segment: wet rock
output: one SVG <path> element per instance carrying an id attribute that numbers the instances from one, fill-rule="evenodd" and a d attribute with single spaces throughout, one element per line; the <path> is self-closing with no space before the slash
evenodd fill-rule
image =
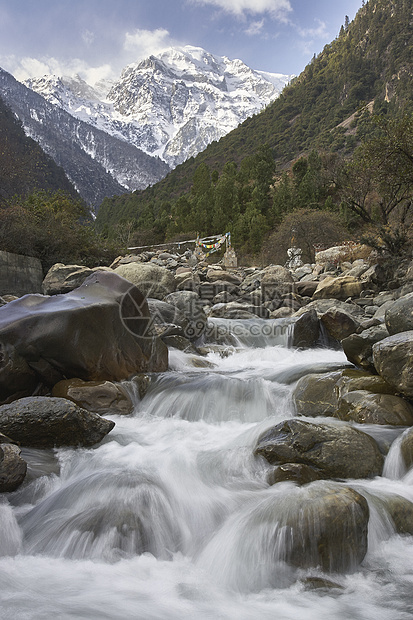
<path id="1" fill-rule="evenodd" d="M 366 498 L 351 488 L 321 481 L 317 481 L 296 489 L 286 497 L 276 499 L 285 505 L 274 507 L 274 517 L 278 522 L 278 531 L 282 528 L 285 533 L 283 553 L 286 562 L 300 568 L 319 568 L 327 572 L 345 572 L 353 570 L 360 564 L 366 555 L 368 543 L 367 537 L 368 533 L 369 510 Z"/>
<path id="2" fill-rule="evenodd" d="M 42 286 L 43 293 L 46 295 L 50 295 L 63 294 L 71 291 L 81 286 L 87 277 L 98 271 L 111 271 L 110 267 L 105 267 L 89 268 L 85 266 L 75 265 L 66 265 L 61 263 L 57 263 L 50 268 L 43 281 Z"/>
<path id="3" fill-rule="evenodd" d="M 292 395 L 296 413 L 304 416 L 315 417 L 324 415 L 329 416 L 334 416 L 337 410 L 338 404 L 338 398 L 336 388 L 337 381 L 341 376 L 341 372 L 324 373 L 321 374 L 313 373 L 306 375 L 298 381 Z"/>
<path id="4" fill-rule="evenodd" d="M 413 398 L 413 331 L 407 331 L 388 337 L 373 345 L 373 357 L 374 365 L 378 373 L 392 386 L 408 398 Z"/>
<path id="5" fill-rule="evenodd" d="M 341 343 L 345 354 L 348 360 L 357 366 L 369 371 L 374 372 L 376 371 L 373 359 L 373 346 L 378 342 L 383 340 L 388 337 L 388 333 L 387 328 L 383 325 L 378 325 L 365 330 L 358 334 L 353 334 L 343 339 Z"/>
<path id="6" fill-rule="evenodd" d="M 356 332 L 360 326 L 360 322 L 351 314 L 335 307 L 332 307 L 320 317 L 322 322 L 329 335 L 336 340 L 340 341 L 345 338 Z"/>
<path id="7" fill-rule="evenodd" d="M 132 412 L 133 406 L 131 400 L 127 394 L 120 386 L 108 381 L 85 382 L 80 379 L 62 380 L 54 386 L 52 392 L 52 396 L 70 400 L 80 407 L 99 414 L 111 413 L 118 414 L 128 414 Z"/>
<path id="8" fill-rule="evenodd" d="M 309 577 L 305 579 L 304 578 L 303 583 L 304 589 L 310 591 L 316 590 L 319 591 L 326 591 L 328 594 L 330 591 L 335 589 L 344 590 L 343 586 L 337 583 L 327 579 L 319 577 Z"/>
<path id="9" fill-rule="evenodd" d="M 318 472 L 314 468 L 304 464 L 294 463 L 286 463 L 275 468 L 268 473 L 267 478 L 268 484 L 272 485 L 286 481 L 292 481 L 301 486 L 320 479 Z"/>
<path id="10" fill-rule="evenodd" d="M 320 327 L 317 314 L 315 310 L 310 310 L 300 315 L 294 322 L 292 342 L 292 346 L 299 348 L 311 348 L 317 343 L 320 332 Z"/>
<path id="11" fill-rule="evenodd" d="M 397 396 L 389 394 L 373 394 L 365 390 L 349 391 L 341 397 L 336 415 L 343 420 L 356 422 L 360 424 L 374 424 L 398 426 L 409 426 L 413 425 L 413 406 L 403 399 Z"/>
<path id="12" fill-rule="evenodd" d="M 317 469 L 324 478 L 365 478 L 380 475 L 383 467 L 383 458 L 376 443 L 372 437 L 346 424 L 320 424 L 310 423 L 302 420 L 292 419 L 281 423 L 263 433 L 258 440 L 254 453 L 265 458 L 270 464 L 301 463 L 308 465 Z"/>
<path id="13" fill-rule="evenodd" d="M 406 468 L 409 469 L 413 464 L 413 427 L 404 432 L 401 439 L 400 448 L 402 457 Z"/>
<path id="14" fill-rule="evenodd" d="M 187 353 L 190 353 L 195 355 L 199 353 L 199 350 L 195 348 L 191 341 L 183 336 L 179 335 L 167 335 L 162 337 L 163 342 L 169 347 L 172 347 Z"/>
<path id="15" fill-rule="evenodd" d="M 379 496 L 370 496 L 372 502 L 383 510 L 384 509 L 390 518 L 397 534 L 413 534 L 413 503 L 400 495 L 394 494 L 381 493 Z"/>
<path id="16" fill-rule="evenodd" d="M 358 297 L 363 289 L 363 283 L 358 279 L 351 276 L 342 276 L 338 277 L 328 277 L 319 283 L 313 295 L 313 300 L 322 299 L 327 299 L 332 298 L 340 300 L 345 300 L 351 297 Z"/>
<path id="17" fill-rule="evenodd" d="M 339 398 L 348 392 L 360 390 L 366 390 L 371 393 L 378 394 L 395 394 L 395 389 L 390 386 L 383 378 L 378 375 L 374 375 L 368 372 L 353 368 L 349 368 L 342 371 L 336 384 L 336 388 Z"/>
<path id="18" fill-rule="evenodd" d="M 0 360 L 0 403 L 19 394 L 15 390 L 21 378 L 30 382 L 32 378 L 28 369 L 34 372 L 35 380 L 51 387 L 64 378 L 78 378 L 88 381 L 120 381 L 140 372 L 167 370 L 168 364 L 167 347 L 149 332 L 150 318 L 147 302 L 139 290 L 113 272 L 100 272 L 88 277 L 82 286 L 67 294 L 48 297 L 40 295 L 27 295 L 0 308 L 0 338 L 3 354 Z"/>
<path id="19" fill-rule="evenodd" d="M 0 448 L 0 493 L 15 491 L 23 482 L 27 471 L 27 464 L 21 456 L 21 450 L 15 445 L 7 443 L 1 443 Z"/>
<path id="20" fill-rule="evenodd" d="M 401 332 L 413 330 L 413 293 L 411 293 L 398 299 L 385 311 L 385 320 L 386 326 L 390 335 L 393 335 Z"/>
<path id="21" fill-rule="evenodd" d="M 154 298 L 162 300 L 167 295 L 175 290 L 176 285 L 174 276 L 167 268 L 151 263 L 129 263 L 124 265 L 120 265 L 113 271 L 133 284 L 148 298 Z"/>
<path id="22" fill-rule="evenodd" d="M 23 446 L 45 448 L 64 446 L 91 446 L 100 442 L 115 425 L 114 422 L 101 417 L 97 414 L 78 407 L 71 401 L 60 398 L 48 397 L 28 397 L 0 407 L 0 426 L 5 434 L 9 435 Z"/>

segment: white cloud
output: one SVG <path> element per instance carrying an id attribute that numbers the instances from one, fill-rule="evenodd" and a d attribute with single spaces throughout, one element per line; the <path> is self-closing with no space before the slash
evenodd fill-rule
<path id="1" fill-rule="evenodd" d="M 224 11 L 244 18 L 246 13 L 257 14 L 268 13 L 273 17 L 282 21 L 285 21 L 289 12 L 293 10 L 289 0 L 189 0 L 192 4 L 211 5 L 217 7 Z"/>
<path id="2" fill-rule="evenodd" d="M 313 20 L 318 24 L 316 27 L 310 28 L 302 28 L 298 27 L 297 29 L 300 35 L 304 38 L 321 39 L 330 37 L 327 30 L 325 22 L 318 19 Z"/>
<path id="3" fill-rule="evenodd" d="M 130 54 L 133 53 L 135 61 L 146 57 L 151 54 L 155 54 L 169 46 L 176 44 L 172 39 L 168 30 L 160 28 L 153 31 L 142 29 L 137 29 L 131 33 L 127 31 L 124 41 L 124 50 Z"/>
<path id="4" fill-rule="evenodd" d="M 62 61 L 52 57 L 46 57 L 38 58 L 26 57 L 19 59 L 13 56 L 7 57 L 0 57 L 0 65 L 13 74 L 16 79 L 20 81 L 30 78 L 53 74 L 59 76 L 73 76 L 78 75 L 88 83 L 92 85 L 102 79 L 113 79 L 115 75 L 112 67 L 108 64 L 95 67 L 89 65 L 84 61 L 80 59 L 72 59 L 69 61 Z"/>
<path id="5" fill-rule="evenodd" d="M 264 19 L 261 20 L 252 22 L 249 27 L 245 30 L 245 33 L 250 36 L 254 36 L 258 35 L 262 32 L 264 25 Z"/>

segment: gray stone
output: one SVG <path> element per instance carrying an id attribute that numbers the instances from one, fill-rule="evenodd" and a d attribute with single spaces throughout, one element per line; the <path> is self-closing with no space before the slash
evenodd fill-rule
<path id="1" fill-rule="evenodd" d="M 341 344 L 348 360 L 357 366 L 369 371 L 375 372 L 375 365 L 373 359 L 373 346 L 378 342 L 388 337 L 388 333 L 387 328 L 383 325 L 375 326 L 363 331 L 359 334 L 353 334 L 342 340 Z"/>
<path id="2" fill-rule="evenodd" d="M 295 419 L 285 421 L 266 431 L 259 437 L 254 454 L 262 456 L 272 465 L 287 463 L 302 463 L 313 467 L 325 478 L 366 478 L 382 474 L 383 458 L 376 443 L 372 437 L 346 424 L 317 424 Z"/>
<path id="3" fill-rule="evenodd" d="M 61 381 L 54 386 L 52 392 L 52 396 L 65 399 L 70 400 L 80 407 L 99 414 L 115 413 L 113 414 L 128 414 L 132 412 L 133 406 L 127 392 L 118 385 L 108 381 L 85 382 L 80 379 L 70 379 Z"/>
<path id="4" fill-rule="evenodd" d="M 131 263 L 124 265 L 119 265 L 115 270 L 116 273 L 133 284 L 147 297 L 162 299 L 167 295 L 175 290 L 176 284 L 174 276 L 169 270 L 164 267 L 151 263 Z"/>
<path id="5" fill-rule="evenodd" d="M 25 447 L 49 448 L 63 446 L 90 446 L 100 442 L 115 425 L 113 422 L 77 406 L 71 401 L 59 398 L 49 397 L 28 397 L 0 407 L 0 426 L 4 432 Z"/>
<path id="6" fill-rule="evenodd" d="M 43 294 L 48 295 L 53 295 L 67 293 L 82 285 L 86 278 L 98 271 L 111 271 L 111 269 L 107 267 L 88 268 L 88 267 L 76 265 L 65 265 L 61 263 L 57 263 L 50 268 L 43 281 L 42 286 Z"/>
<path id="7" fill-rule="evenodd" d="M 338 404 L 338 396 L 335 388 L 338 380 L 341 376 L 341 371 L 336 371 L 329 373 L 313 373 L 306 375 L 299 380 L 293 392 L 293 400 L 295 407 L 296 413 L 304 416 L 315 417 L 324 415 L 329 416 L 334 416 L 337 410 Z"/>
<path id="8" fill-rule="evenodd" d="M 0 444 L 0 493 L 15 491 L 22 483 L 26 475 L 27 468 L 27 464 L 21 456 L 21 450 L 16 445 L 5 443 Z"/>
<path id="9" fill-rule="evenodd" d="M 413 293 L 410 293 L 396 300 L 386 311 L 385 316 L 385 322 L 390 335 L 393 335 L 401 332 L 413 330 Z"/>
<path id="10" fill-rule="evenodd" d="M 408 331 L 390 336 L 373 345 L 373 355 L 374 365 L 378 373 L 392 386 L 408 398 L 413 399 L 413 331 Z"/>
<path id="11" fill-rule="evenodd" d="M 351 391 L 341 396 L 336 416 L 343 420 L 349 421 L 353 421 L 359 424 L 373 424 L 399 426 L 409 426 L 413 425 L 413 406 L 405 400 L 395 395 L 389 394 L 377 394 L 371 393 L 365 390 L 359 390 L 355 391 Z"/>

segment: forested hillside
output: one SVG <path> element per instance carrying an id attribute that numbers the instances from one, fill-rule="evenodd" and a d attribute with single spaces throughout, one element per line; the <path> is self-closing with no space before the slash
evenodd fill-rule
<path id="1" fill-rule="evenodd" d="M 208 148 L 202 153 L 178 167 L 161 182 L 144 191 L 105 200 L 99 209 L 98 224 L 107 235 L 113 234 L 113 229 L 128 226 L 134 233 L 134 242 L 151 243 L 193 232 L 209 234 L 232 230 L 235 246 L 253 254 L 261 249 L 263 241 L 278 228 L 285 218 L 298 209 L 323 210 L 334 221 L 334 236 L 357 229 L 360 223 L 386 225 L 408 198 L 408 192 L 393 198 L 398 208 L 383 207 L 383 198 L 377 192 L 384 187 L 377 175 L 378 168 L 385 174 L 383 163 L 375 160 L 374 143 L 387 149 L 401 132 L 411 130 L 413 79 L 412 0 L 370 0 L 364 3 L 352 23 L 345 19 L 339 34 L 305 69 L 272 105 Z M 361 211 L 357 208 L 359 184 L 370 183 Z M 364 180 L 355 178 L 356 170 L 365 170 Z"/>
<path id="2" fill-rule="evenodd" d="M 7 105 L 0 98 L 0 204 L 15 195 L 26 196 L 36 189 L 40 189 L 53 191 L 62 190 L 76 199 L 80 198 L 75 189 L 66 176 L 62 168 L 58 167 L 52 159 L 46 155 L 37 142 L 26 136 L 20 123 Z"/>

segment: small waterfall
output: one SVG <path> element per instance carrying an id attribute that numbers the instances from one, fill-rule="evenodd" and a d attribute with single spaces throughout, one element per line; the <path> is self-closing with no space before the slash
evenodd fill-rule
<path id="1" fill-rule="evenodd" d="M 207 341 L 217 342 L 229 346 L 236 346 L 258 348 L 277 346 L 290 347 L 294 326 L 294 320 L 288 318 L 284 319 L 245 319 L 241 320 L 231 319 L 210 318 L 208 321 L 206 337 Z"/>
<path id="2" fill-rule="evenodd" d="M 291 321 L 235 321 L 214 319 L 209 322 L 216 331 L 225 327 L 221 342 L 232 341 L 225 353 L 218 347 L 202 357 L 175 350 L 171 351 L 169 372 L 150 375 L 143 392 L 135 381 L 121 384 L 135 404 L 132 415 L 110 415 L 117 425 L 100 444 L 86 449 L 22 450 L 29 472 L 24 484 L 0 503 L 0 607 L 4 615 L 26 620 L 54 617 L 64 620 L 98 618 L 104 620 L 210 620 L 215 617 L 224 620 L 352 618 L 363 620 L 411 617 L 411 579 L 413 572 L 413 536 L 396 536 L 395 518 L 409 513 L 413 494 L 413 474 L 396 465 L 400 452 L 392 429 L 360 428 L 378 438 L 384 454 L 389 449 L 383 478 L 343 483 L 322 480 L 300 487 L 290 481 L 268 486 L 269 464 L 253 455 L 257 439 L 266 429 L 295 415 L 291 397 L 296 380 L 307 373 L 346 367 L 348 363 L 342 351 L 324 348 L 302 350 L 289 347 Z M 310 580 L 340 585 L 336 589 L 307 590 Z M 264 322 L 271 333 L 260 332 Z"/>
<path id="3" fill-rule="evenodd" d="M 397 480 L 402 478 L 406 474 L 407 470 L 406 466 L 403 459 L 401 451 L 401 445 L 403 434 L 400 434 L 395 440 L 392 444 L 386 458 L 383 471 L 383 476 L 390 479 Z"/>

